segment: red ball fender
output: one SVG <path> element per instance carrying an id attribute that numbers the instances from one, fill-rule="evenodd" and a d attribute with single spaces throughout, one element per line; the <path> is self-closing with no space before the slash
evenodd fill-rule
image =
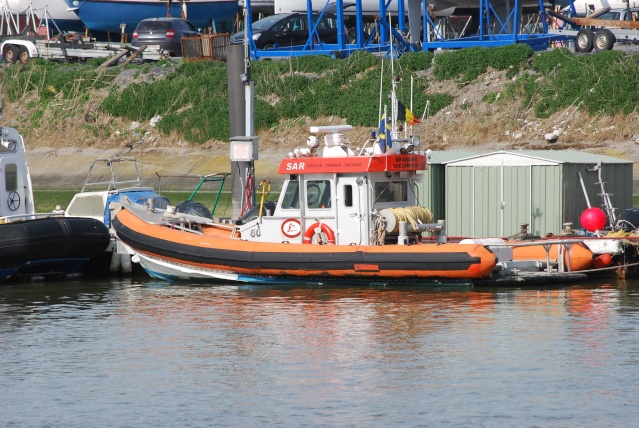
<path id="1" fill-rule="evenodd" d="M 593 264 L 594 268 L 599 269 L 606 267 L 612 264 L 612 256 L 609 254 L 602 254 L 594 258 Z"/>
<path id="2" fill-rule="evenodd" d="M 310 226 L 307 230 L 304 236 L 303 243 L 306 244 L 312 244 L 312 239 L 316 232 L 317 227 L 326 235 L 327 240 L 326 244 L 335 244 L 335 237 L 334 233 L 330 227 L 326 224 L 318 222 Z"/>

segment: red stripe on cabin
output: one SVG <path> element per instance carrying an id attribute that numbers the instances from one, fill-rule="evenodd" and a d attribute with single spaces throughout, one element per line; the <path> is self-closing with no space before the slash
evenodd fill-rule
<path id="1" fill-rule="evenodd" d="M 391 171 L 414 171 L 427 169 L 426 156 L 417 154 L 396 154 L 394 155 L 372 156 L 353 156 L 341 158 L 328 158 L 314 157 L 291 159 L 286 159 L 281 162 L 278 170 L 278 174 L 307 174 L 330 173 L 376 172 Z"/>

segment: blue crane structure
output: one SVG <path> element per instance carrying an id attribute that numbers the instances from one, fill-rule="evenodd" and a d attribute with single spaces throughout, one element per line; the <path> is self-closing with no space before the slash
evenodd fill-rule
<path id="1" fill-rule="evenodd" d="M 568 36 L 548 33 L 546 14 L 543 0 L 538 0 L 539 9 L 535 11 L 539 21 L 530 26 L 522 24 L 521 0 L 513 0 L 512 9 L 506 13 L 493 6 L 490 0 L 479 0 L 475 16 L 478 16 L 477 34 L 447 39 L 430 14 L 430 9 L 427 0 L 421 0 L 420 41 L 412 42 L 406 38 L 407 30 L 406 13 L 403 0 L 399 0 L 397 7 L 396 26 L 391 25 L 391 19 L 388 10 L 392 0 L 379 0 L 379 13 L 375 17 L 375 28 L 367 34 L 365 30 L 362 0 L 355 0 L 355 36 L 353 41 L 349 42 L 346 31 L 343 0 L 335 0 L 337 24 L 337 43 L 323 43 L 317 36 L 316 26 L 320 19 L 313 23 L 313 9 L 312 0 L 307 0 L 308 37 L 305 44 L 296 46 L 276 47 L 268 49 L 258 49 L 252 39 L 252 17 L 250 0 L 245 1 L 245 25 L 248 50 L 252 59 L 269 58 L 284 58 L 306 55 L 329 55 L 335 58 L 346 57 L 356 51 L 364 51 L 389 55 L 400 55 L 405 52 L 432 51 L 440 49 L 456 49 L 474 47 L 493 47 L 525 42 L 535 50 L 545 50 L 552 42 L 568 40 Z M 320 18 L 326 11 L 327 4 L 319 11 Z"/>

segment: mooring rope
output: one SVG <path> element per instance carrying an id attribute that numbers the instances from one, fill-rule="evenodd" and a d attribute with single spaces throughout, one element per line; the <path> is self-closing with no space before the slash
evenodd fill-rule
<path id="1" fill-rule="evenodd" d="M 416 206 L 411 206 L 409 207 L 401 207 L 388 209 L 392 212 L 396 219 L 396 226 L 392 232 L 397 232 L 399 223 L 401 220 L 410 223 L 415 230 L 420 222 L 421 224 L 432 223 L 433 216 L 431 212 L 428 208 Z"/>

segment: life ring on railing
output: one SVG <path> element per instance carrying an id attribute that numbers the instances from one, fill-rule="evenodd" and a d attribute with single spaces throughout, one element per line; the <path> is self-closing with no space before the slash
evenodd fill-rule
<path id="1" fill-rule="evenodd" d="M 317 222 L 308 228 L 304 236 L 303 243 L 306 244 L 310 244 L 314 243 L 313 238 L 317 233 L 319 240 L 315 243 L 324 244 L 335 244 L 335 236 L 333 231 L 328 225 L 324 223 Z M 325 238 L 325 243 L 322 237 L 322 233 Z M 316 230 L 319 228 L 319 231 Z"/>

